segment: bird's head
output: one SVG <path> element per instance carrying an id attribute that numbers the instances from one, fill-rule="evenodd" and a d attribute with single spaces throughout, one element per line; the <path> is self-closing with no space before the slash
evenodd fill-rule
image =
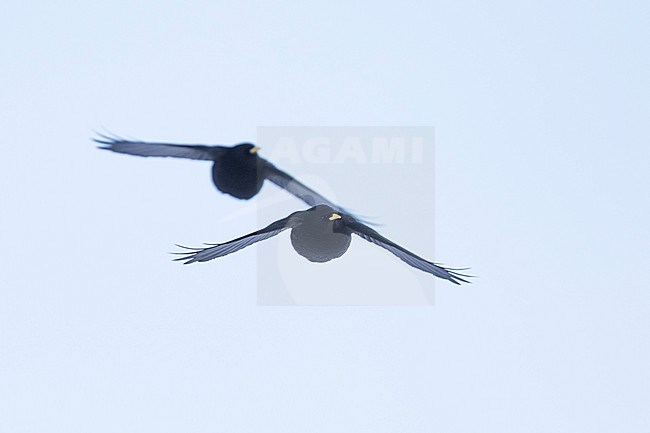
<path id="1" fill-rule="evenodd" d="M 259 147 L 251 143 L 242 143 L 232 147 L 232 151 L 241 156 L 242 157 L 246 157 L 248 158 L 257 156 L 257 152 L 261 149 Z"/>
<path id="2" fill-rule="evenodd" d="M 326 205 L 318 205 L 311 208 L 310 212 L 317 220 L 322 222 L 329 226 L 330 225 L 334 225 L 338 226 L 341 222 L 342 216 L 339 212 Z"/>

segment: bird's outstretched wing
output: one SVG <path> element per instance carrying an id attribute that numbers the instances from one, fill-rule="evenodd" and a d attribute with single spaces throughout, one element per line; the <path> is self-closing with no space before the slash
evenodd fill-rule
<path id="1" fill-rule="evenodd" d="M 184 265 L 196 262 L 204 262 L 233 253 L 255 243 L 275 236 L 285 230 L 292 227 L 293 223 L 292 217 L 295 213 L 285 218 L 277 221 L 262 229 L 233 240 L 219 244 L 209 244 L 204 248 L 192 248 L 176 245 L 187 250 L 186 252 L 174 253 L 181 256 L 175 261 L 184 261 Z"/>
<path id="2" fill-rule="evenodd" d="M 311 206 L 323 204 L 337 210 L 342 209 L 324 197 L 300 182 L 287 173 L 279 169 L 269 162 L 265 160 L 264 169 L 265 178 L 286 190 L 306 203 Z"/>
<path id="3" fill-rule="evenodd" d="M 136 141 L 130 141 L 118 137 L 114 137 L 98 134 L 100 138 L 92 138 L 95 142 L 101 144 L 100 149 L 110 150 L 114 152 L 134 155 L 146 157 L 171 157 L 201 160 L 214 160 L 220 156 L 226 148 L 222 146 L 192 145 L 185 145 L 166 143 L 160 143 Z"/>
<path id="4" fill-rule="evenodd" d="M 459 269 L 445 268 L 434 263 L 426 260 L 405 249 L 386 238 L 373 229 L 365 225 L 357 220 L 344 214 L 343 219 L 346 226 L 355 234 L 368 241 L 386 249 L 399 258 L 411 266 L 440 278 L 448 280 L 456 284 L 463 282 L 470 283 L 461 277 L 470 277 L 470 276 L 458 273 L 457 271 L 466 269 Z"/>
<path id="5" fill-rule="evenodd" d="M 287 173 L 279 169 L 274 165 L 264 159 L 264 174 L 265 178 L 292 194 L 310 206 L 316 206 L 322 204 L 326 205 L 339 212 L 341 212 L 353 217 L 360 221 L 364 220 L 359 218 L 344 208 L 335 204 L 321 195 L 297 180 Z"/>

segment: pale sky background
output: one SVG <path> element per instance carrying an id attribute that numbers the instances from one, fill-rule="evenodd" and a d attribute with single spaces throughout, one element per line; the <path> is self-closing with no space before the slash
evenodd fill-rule
<path id="1" fill-rule="evenodd" d="M 603 2 L 318 2 L 28 2 L 4 1 L 0 18 L 0 137 L 0 228 L 0 432 L 466 432 L 648 432 L 650 428 L 650 331 L 649 138 L 650 88 L 648 2 Z M 239 210 L 241 203 L 215 193 L 209 179 L 209 165 L 190 161 L 148 160 L 99 152 L 88 139 L 100 127 L 149 140 L 228 143 L 254 139 L 259 125 L 428 125 L 436 127 L 435 257 L 447 263 L 470 265 L 479 278 L 469 287 L 438 283 L 434 307 L 258 307 L 255 247 L 216 263 L 183 267 L 168 258 L 174 242 L 218 241 L 214 236 L 246 233 L 258 224 L 254 214 L 215 228 L 216 217 Z M 412 229 L 421 197 L 413 197 L 412 208 L 381 216 L 395 239 L 415 239 Z M 383 207 L 386 198 L 366 177 L 358 180 L 368 214 Z M 339 192 L 346 205 L 360 194 L 357 188 Z"/>

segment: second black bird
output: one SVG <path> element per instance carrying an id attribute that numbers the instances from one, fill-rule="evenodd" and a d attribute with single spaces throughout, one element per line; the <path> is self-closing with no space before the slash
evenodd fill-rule
<path id="1" fill-rule="evenodd" d="M 255 196 L 261 189 L 266 179 L 289 192 L 311 206 L 324 204 L 341 211 L 346 211 L 342 207 L 338 206 L 258 155 L 259 148 L 251 143 L 242 143 L 234 146 L 206 145 L 197 144 L 189 145 L 124 140 L 119 138 L 101 135 L 93 140 L 103 146 L 99 148 L 119 153 L 148 157 L 170 157 L 212 161 L 212 181 L 219 191 L 240 199 L 249 199 Z"/>

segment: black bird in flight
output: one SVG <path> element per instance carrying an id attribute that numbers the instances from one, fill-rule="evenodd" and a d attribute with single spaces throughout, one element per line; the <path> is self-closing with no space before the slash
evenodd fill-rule
<path id="1" fill-rule="evenodd" d="M 317 205 L 307 210 L 295 212 L 283 219 L 276 221 L 265 228 L 225 243 L 217 244 L 209 244 L 204 248 L 191 248 L 179 246 L 189 251 L 177 253 L 180 257 L 174 260 L 183 261 L 187 264 L 207 261 L 230 254 L 258 242 L 272 237 L 287 229 L 291 229 L 291 242 L 297 253 L 313 262 L 326 262 L 342 256 L 350 246 L 352 233 L 387 250 L 411 266 L 440 278 L 448 280 L 456 284 L 469 282 L 461 277 L 470 277 L 457 272 L 465 269 L 446 268 L 424 259 L 396 244 L 351 216 L 326 205 Z"/>
<path id="2" fill-rule="evenodd" d="M 101 144 L 100 149 L 110 150 L 114 152 L 147 157 L 171 157 L 213 161 L 212 176 L 213 182 L 219 191 L 240 199 L 249 199 L 255 196 L 262 187 L 264 180 L 268 180 L 289 192 L 311 206 L 322 204 L 346 213 L 343 207 L 338 206 L 313 190 L 306 186 L 258 155 L 259 148 L 251 143 L 243 143 L 232 146 L 209 145 L 186 145 L 125 140 L 121 138 L 98 134 L 100 138 L 92 138 L 95 142 Z"/>

